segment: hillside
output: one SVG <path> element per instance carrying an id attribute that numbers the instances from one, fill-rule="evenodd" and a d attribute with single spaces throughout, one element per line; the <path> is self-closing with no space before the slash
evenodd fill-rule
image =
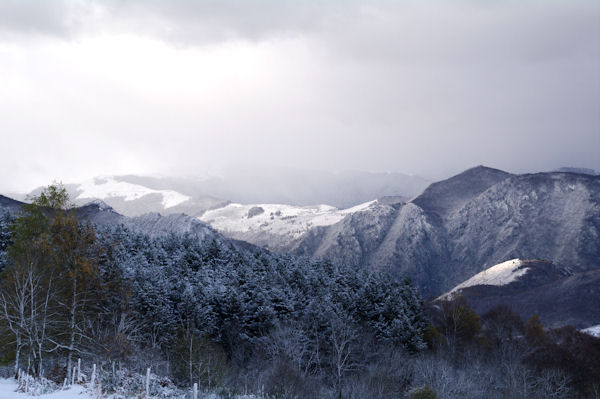
<path id="1" fill-rule="evenodd" d="M 424 193 L 411 201 L 392 204 L 377 202 L 361 212 L 353 213 L 334 225 L 315 228 L 286 248 L 293 253 L 316 258 L 325 258 L 361 266 L 376 270 L 388 270 L 398 276 L 411 278 L 427 296 L 435 297 L 486 268 L 512 258 L 531 259 L 547 259 L 560 264 L 568 265 L 576 271 L 600 269 L 600 176 L 560 172 L 513 175 L 485 167 L 476 167 L 445 181 L 432 184 Z"/>
<path id="2" fill-rule="evenodd" d="M 582 329 L 600 324 L 600 270 L 575 273 L 548 261 L 515 259 L 489 268 L 459 285 L 438 299 L 451 299 L 461 295 L 476 312 L 483 314 L 500 305 L 507 306 L 525 321 L 535 314 L 539 315 L 544 325 L 555 328 L 570 325 Z"/>

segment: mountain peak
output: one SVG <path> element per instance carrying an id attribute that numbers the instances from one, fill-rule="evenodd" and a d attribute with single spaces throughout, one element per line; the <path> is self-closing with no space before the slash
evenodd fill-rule
<path id="1" fill-rule="evenodd" d="M 444 217 L 487 189 L 511 176 L 512 174 L 496 169 L 481 165 L 468 169 L 457 175 L 445 180 L 431 184 L 422 194 L 415 198 L 412 202 L 424 209 Z"/>
<path id="2" fill-rule="evenodd" d="M 114 211 L 114 209 L 109 205 L 107 203 L 100 199 L 95 199 L 91 201 L 86 203 L 81 207 L 96 207 L 99 209 L 97 210 L 106 211 Z"/>

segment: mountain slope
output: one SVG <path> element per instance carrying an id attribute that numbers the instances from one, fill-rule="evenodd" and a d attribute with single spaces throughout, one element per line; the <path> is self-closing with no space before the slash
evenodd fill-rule
<path id="1" fill-rule="evenodd" d="M 432 184 L 422 195 L 407 203 L 397 203 L 394 207 L 379 202 L 358 213 L 350 215 L 336 224 L 311 231 L 289 248 L 292 252 L 315 258 L 325 257 L 334 260 L 359 265 L 376 270 L 384 268 L 398 275 L 413 279 L 426 295 L 435 297 L 486 268 L 512 258 L 533 259 L 549 259 L 559 264 L 568 264 L 577 271 L 600 269 L 600 177 L 573 173 L 545 173 L 513 175 L 490 168 L 476 167 L 445 181 Z"/>
<path id="2" fill-rule="evenodd" d="M 465 203 L 474 198 L 492 186 L 506 179 L 512 175 L 509 173 L 495 169 L 482 166 L 478 166 L 446 180 L 434 183 L 427 187 L 422 194 L 415 198 L 412 202 L 430 214 L 436 214 L 445 218 L 451 212 L 461 208 Z"/>
<path id="3" fill-rule="evenodd" d="M 224 234 L 232 238 L 246 241 L 253 244 L 285 252 L 291 242 L 301 237 L 315 227 L 333 225 L 347 216 L 370 207 L 373 201 L 350 208 L 341 210 L 327 205 L 307 206 L 303 207 L 279 204 L 253 204 L 249 205 L 235 204 L 230 204 L 224 207 L 205 212 L 199 219 L 207 223 Z"/>
<path id="4" fill-rule="evenodd" d="M 81 206 L 95 200 L 100 200 L 112 207 L 119 213 L 126 216 L 137 216 L 148 213 L 155 212 L 165 215 L 185 213 L 191 216 L 199 216 L 209 209 L 225 206 L 229 202 L 210 196 L 191 196 L 174 190 L 160 188 L 158 189 L 127 181 L 119 177 L 111 176 L 105 176 L 88 180 L 78 184 L 69 184 L 65 186 L 74 204 Z M 38 195 L 42 188 L 38 188 L 30 194 Z"/>
<path id="5" fill-rule="evenodd" d="M 224 237 L 207 224 L 196 218 L 183 214 L 171 214 L 163 216 L 157 213 L 150 213 L 134 217 L 127 217 L 116 212 L 111 206 L 100 200 L 95 200 L 75 209 L 78 219 L 84 222 L 90 222 L 101 228 L 122 225 L 133 231 L 151 236 L 155 236 L 173 234 L 189 234 L 201 240 L 212 239 L 225 242 L 232 242 L 228 238 Z M 0 211 L 3 209 L 15 215 L 19 212 L 23 203 L 0 195 Z"/>
<path id="6" fill-rule="evenodd" d="M 544 325 L 551 327 L 559 327 L 570 324 L 578 328 L 584 328 L 600 323 L 600 270 L 596 270 L 579 273 L 574 273 L 551 262 L 535 260 L 520 260 L 516 259 L 492 267 L 464 282 L 439 299 L 449 299 L 460 294 L 477 313 L 483 314 L 500 304 L 506 306 L 526 320 L 535 314 L 539 315 Z M 485 276 L 491 277 L 492 280 L 481 278 Z"/>
<path id="7" fill-rule="evenodd" d="M 0 212 L 7 211 L 5 212 L 13 213 L 17 213 L 21 208 L 22 202 L 15 200 L 11 198 L 0 195 Z"/>

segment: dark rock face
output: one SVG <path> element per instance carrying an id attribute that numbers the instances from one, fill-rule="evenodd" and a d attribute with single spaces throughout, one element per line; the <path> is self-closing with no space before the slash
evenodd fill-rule
<path id="1" fill-rule="evenodd" d="M 535 314 L 539 315 L 543 323 L 550 327 L 560 327 L 566 325 L 572 325 L 578 328 L 586 328 L 592 325 L 600 324 L 600 270 L 576 273 L 547 261 L 523 261 L 523 267 L 529 268 L 526 273 L 515 281 L 503 286 L 477 285 L 464 288 L 459 292 L 477 313 L 484 314 L 498 305 L 505 305 L 526 320 Z"/>
<path id="2" fill-rule="evenodd" d="M 484 167 L 476 167 L 445 181 L 432 184 L 419 196 L 407 203 L 398 202 L 392 206 L 381 202 L 366 210 L 349 216 L 335 225 L 315 229 L 287 248 L 291 252 L 315 258 L 326 258 L 378 270 L 385 269 L 401 277 L 408 277 L 419 286 L 426 297 L 433 298 L 484 269 L 509 259 L 546 259 L 571 267 L 578 272 L 600 269 L 600 176 L 558 172 L 516 175 Z"/>

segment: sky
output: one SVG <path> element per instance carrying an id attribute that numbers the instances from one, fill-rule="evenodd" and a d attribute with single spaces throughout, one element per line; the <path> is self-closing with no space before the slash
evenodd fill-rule
<path id="1" fill-rule="evenodd" d="M 54 180 L 77 182 L 97 175 L 132 174 L 191 177 L 214 174 L 231 165 L 254 165 L 335 171 L 350 170 L 403 172 L 437 180 L 481 164 L 517 173 L 551 170 L 565 165 L 600 169 L 600 2 L 593 0 L 446 1 L 335 0 L 197 0 L 0 0 L 0 192 L 26 191 Z"/>

